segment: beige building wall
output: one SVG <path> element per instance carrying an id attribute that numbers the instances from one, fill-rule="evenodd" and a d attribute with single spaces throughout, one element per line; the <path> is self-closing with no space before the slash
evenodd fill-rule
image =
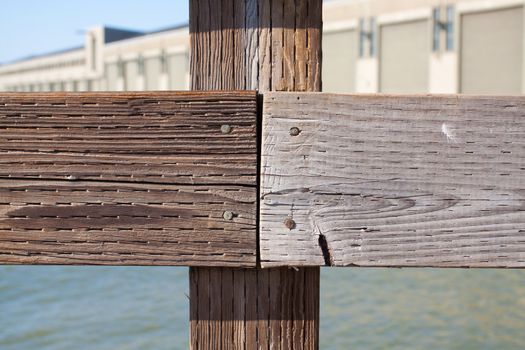
<path id="1" fill-rule="evenodd" d="M 356 92 L 356 72 L 358 56 L 358 29 L 349 29 L 347 30 L 341 30 L 330 32 L 325 32 L 323 38 L 323 68 L 322 73 L 323 91 L 328 92 Z"/>
<path id="2" fill-rule="evenodd" d="M 114 63 L 110 63 L 106 65 L 105 71 L 106 73 L 106 89 L 109 91 L 119 91 L 121 90 L 119 82 L 119 71 L 118 64 L 119 63 L 115 62 Z"/>
<path id="3" fill-rule="evenodd" d="M 142 90 L 140 86 L 139 85 L 139 80 L 140 76 L 139 71 L 139 61 L 137 60 L 133 60 L 125 62 L 125 73 L 126 81 L 125 90 L 130 91 L 138 91 Z"/>
<path id="4" fill-rule="evenodd" d="M 525 55 L 523 15 L 525 0 L 333 0 L 324 2 L 324 42 L 323 91 L 369 93 L 385 92 L 414 93 L 472 93 L 485 94 L 525 92 Z M 108 43 L 105 40 L 106 31 L 101 26 L 88 29 L 83 48 L 0 66 L 0 90 L 35 91 L 66 90 L 71 91 L 189 89 L 189 35 L 187 26 Z M 439 50 L 433 49 L 433 8 L 440 7 L 442 12 L 448 4 L 454 8 L 453 35 L 453 49 L 445 48 L 442 41 Z M 373 32 L 370 40 L 366 39 L 363 46 L 365 54 L 359 55 L 361 32 Z M 144 64 L 142 68 L 139 63 L 142 57 Z M 443 30 L 439 37 L 445 38 Z"/>
<path id="5" fill-rule="evenodd" d="M 154 57 L 150 57 L 145 60 L 145 83 L 146 81 L 145 88 L 147 90 L 159 90 L 160 86 L 159 81 L 160 83 L 161 67 L 161 62 L 160 57 L 156 56 Z"/>
<path id="6" fill-rule="evenodd" d="M 523 7 L 513 7 L 494 11 L 483 11 L 461 14 L 460 88 L 462 93 L 473 94 L 522 94 L 523 58 Z"/>
<path id="7" fill-rule="evenodd" d="M 189 84 L 189 58 L 188 54 L 184 52 L 179 52 L 181 53 L 176 53 L 168 57 L 168 65 L 169 85 L 168 89 L 175 90 L 182 90 L 186 89 Z"/>
<path id="8" fill-rule="evenodd" d="M 468 30 L 471 36 L 475 36 L 482 41 L 486 31 L 490 31 L 489 37 L 501 37 L 496 41 L 505 48 L 498 48 L 508 54 L 506 60 L 486 62 L 491 57 L 484 57 L 483 53 L 471 54 L 468 58 L 461 54 L 464 43 L 469 41 L 462 33 L 462 17 L 467 14 L 484 13 L 499 17 L 491 14 L 510 8 L 522 9 L 525 4 L 522 0 L 355 0 L 335 0 L 325 2 L 324 11 L 325 35 L 329 34 L 332 28 L 337 28 L 361 18 L 375 18 L 378 26 L 379 36 L 378 44 L 379 57 L 366 57 L 357 59 L 355 89 L 347 92 L 379 92 L 458 93 L 462 92 L 461 83 L 464 74 L 470 74 L 460 69 L 464 65 L 470 65 L 473 71 L 476 66 L 490 71 L 487 77 L 501 69 L 502 65 L 515 72 L 513 83 L 506 73 L 492 79 L 499 79 L 500 83 L 495 84 L 490 88 L 478 84 L 478 93 L 491 94 L 497 90 L 501 93 L 516 91 L 516 86 L 520 86 L 519 93 L 525 93 L 524 46 L 524 37 L 523 19 L 516 15 L 507 22 L 506 28 L 513 28 L 512 33 L 504 28 L 494 30 L 494 25 L 485 25 L 483 30 Z M 453 5 L 455 15 L 453 25 L 453 49 L 449 51 L 442 47 L 436 51 L 432 50 L 433 21 L 432 10 L 438 6 L 444 11 L 447 5 Z M 417 27 L 409 25 L 418 19 L 427 21 L 426 40 Z M 404 35 L 410 38 L 400 45 L 385 40 L 386 37 L 401 39 Z M 387 27 L 394 24 L 406 29 L 403 36 L 399 29 L 397 35 Z M 393 48 L 402 46 L 409 51 L 398 53 Z M 426 50 L 426 57 L 421 50 L 413 50 L 418 45 Z M 388 58 L 398 55 L 397 64 Z M 416 66 L 411 65 L 407 69 L 408 63 L 419 62 Z M 474 74 L 479 78 L 484 74 Z M 425 60 L 427 65 L 425 79 Z M 441 41 L 445 37 L 441 32 Z M 326 70 L 326 56 L 324 67 Z M 408 73 L 410 80 L 406 80 Z"/>
<path id="9" fill-rule="evenodd" d="M 416 20 L 404 22 L 380 25 L 380 48 L 379 55 L 380 67 L 379 71 L 380 77 L 379 91 L 383 93 L 424 93 L 428 92 L 429 86 L 429 65 L 430 47 L 429 43 L 430 33 L 430 25 L 428 20 Z"/>
<path id="10" fill-rule="evenodd" d="M 188 89 L 188 64 L 183 60 L 188 60 L 189 42 L 188 28 L 181 28 L 137 37 L 104 44 L 105 29 L 101 27 L 94 27 L 87 31 L 84 48 L 34 58 L 0 66 L 0 91 L 93 91 L 108 90 L 112 91 L 135 90 L 165 90 L 174 85 L 181 90 Z M 160 63 L 162 55 L 166 55 L 167 59 L 174 56 L 170 63 L 178 65 L 170 68 L 171 75 L 165 65 L 164 69 Z M 139 56 L 144 56 L 144 70 L 139 70 Z"/>

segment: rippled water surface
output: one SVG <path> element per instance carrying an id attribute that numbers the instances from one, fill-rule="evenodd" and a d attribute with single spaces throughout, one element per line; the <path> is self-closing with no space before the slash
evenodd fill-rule
<path id="1" fill-rule="evenodd" d="M 321 295 L 321 349 L 525 349 L 525 271 L 511 270 L 354 269 L 323 269 Z M 22 267 L 0 267 L 0 350 L 7 350 L 89 350 L 186 349 L 188 342 L 188 286 L 187 269 L 160 267 Z"/>

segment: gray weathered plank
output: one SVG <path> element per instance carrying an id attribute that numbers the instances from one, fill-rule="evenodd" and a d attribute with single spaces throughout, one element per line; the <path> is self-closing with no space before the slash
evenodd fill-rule
<path id="1" fill-rule="evenodd" d="M 305 93 L 269 93 L 264 96 L 260 230 L 261 264 L 266 267 L 287 265 L 483 267 L 525 267 L 525 97 L 509 97 L 342 95 Z M 290 136 L 290 129 L 299 128 L 299 136 Z"/>
<path id="2" fill-rule="evenodd" d="M 256 174 L 257 154 L 256 131 L 256 92 L 156 93 L 86 93 L 80 94 L 58 93 L 0 94 L 0 263 L 19 264 L 64 264 L 256 266 Z M 226 210 L 234 213 L 232 220 L 225 220 L 222 215 Z M 221 129 L 224 125 L 231 126 L 228 133 Z"/>

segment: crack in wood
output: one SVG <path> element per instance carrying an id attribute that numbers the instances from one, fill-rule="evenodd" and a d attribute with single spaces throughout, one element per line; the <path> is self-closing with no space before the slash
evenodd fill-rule
<path id="1" fill-rule="evenodd" d="M 334 264 L 332 255 L 330 247 L 329 247 L 327 239 L 325 235 L 321 233 L 319 233 L 319 240 L 318 238 L 319 245 L 321 249 L 324 260 L 326 266 L 333 266 Z"/>

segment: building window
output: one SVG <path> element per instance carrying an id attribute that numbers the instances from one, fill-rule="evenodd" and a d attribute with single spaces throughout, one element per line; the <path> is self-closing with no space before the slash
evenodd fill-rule
<path id="1" fill-rule="evenodd" d="M 433 51 L 435 52 L 439 51 L 440 47 L 440 37 L 441 33 L 440 22 L 441 24 L 440 15 L 440 9 L 437 7 L 433 9 L 433 25 L 434 23 L 433 30 L 433 43 L 432 48 L 433 46 Z"/>
<path id="2" fill-rule="evenodd" d="M 369 22 L 369 53 L 370 57 L 375 57 L 376 53 L 376 22 L 375 18 L 371 18 Z"/>
<path id="3" fill-rule="evenodd" d="M 364 26 L 364 19 L 362 18 L 360 19 L 359 20 L 359 29 L 360 33 L 359 44 L 359 57 L 362 58 L 364 57 L 365 47 L 365 38 L 366 34 Z"/>
<path id="4" fill-rule="evenodd" d="M 446 7 L 447 18 L 446 39 L 446 51 L 450 51 L 454 50 L 454 24 L 455 14 L 454 7 L 450 5 Z"/>
<path id="5" fill-rule="evenodd" d="M 445 50 L 450 51 L 454 50 L 454 24 L 455 16 L 454 7 L 450 5 L 446 7 L 445 13 L 446 17 L 443 21 L 441 14 L 441 9 L 437 7 L 433 9 L 433 51 L 436 52 L 440 51 L 442 49 L 441 38 L 442 32 L 445 32 Z"/>
<path id="6" fill-rule="evenodd" d="M 375 18 L 370 18 L 368 22 L 368 27 L 367 29 L 365 19 L 361 18 L 359 21 L 359 58 L 364 58 L 367 56 L 366 53 L 367 50 L 368 52 L 368 57 L 376 57 L 376 22 Z M 368 50 L 366 49 L 368 44 Z"/>

